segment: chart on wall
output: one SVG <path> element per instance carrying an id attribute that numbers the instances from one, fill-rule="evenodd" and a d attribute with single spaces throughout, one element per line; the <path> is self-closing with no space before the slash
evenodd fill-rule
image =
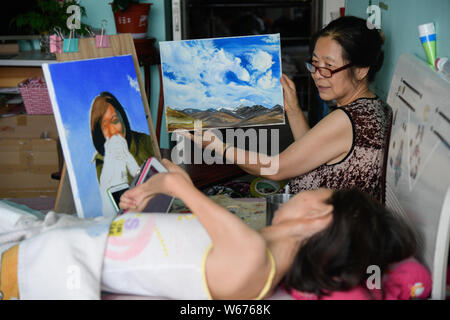
<path id="1" fill-rule="evenodd" d="M 393 107 L 393 127 L 391 137 L 388 162 L 388 166 L 394 170 L 394 185 L 398 185 L 402 174 L 410 192 L 415 189 L 421 175 L 426 174 L 431 160 L 435 160 L 440 154 L 449 152 L 450 129 L 448 100 L 445 96 L 445 91 L 441 92 L 438 86 L 430 86 L 430 80 L 426 80 L 426 74 L 409 75 L 406 71 L 400 75 L 394 75 L 393 82 L 388 98 L 388 103 Z M 425 81 L 428 85 L 421 84 L 421 80 Z"/>
<path id="2" fill-rule="evenodd" d="M 386 205 L 392 210 L 406 217 L 420 234 L 420 253 L 425 260 L 429 268 L 433 268 L 437 260 L 434 254 L 439 242 L 437 237 L 439 228 L 449 228 L 441 218 L 445 209 L 444 202 L 450 191 L 450 82 L 443 79 L 425 63 L 412 56 L 404 54 L 400 57 L 391 85 L 387 101 L 393 111 L 393 119 L 388 158 L 386 182 Z M 438 257 L 444 257 L 443 251 Z"/>
<path id="3" fill-rule="evenodd" d="M 264 35 L 160 42 L 160 53 L 161 57 L 164 100 L 168 131 L 172 132 L 176 130 L 193 130 L 195 124 L 201 122 L 202 128 L 223 128 L 281 124 L 285 123 L 282 88 L 280 82 L 281 72 L 280 39 L 279 34 Z"/>
<path id="4" fill-rule="evenodd" d="M 64 62 L 43 65 L 44 74 L 48 88 L 62 149 L 73 194 L 76 211 L 79 216 L 85 218 L 100 216 L 114 216 L 116 212 L 108 192 L 111 188 L 125 183 L 129 184 L 143 162 L 154 154 L 154 150 L 132 56 L 122 56 Z"/>

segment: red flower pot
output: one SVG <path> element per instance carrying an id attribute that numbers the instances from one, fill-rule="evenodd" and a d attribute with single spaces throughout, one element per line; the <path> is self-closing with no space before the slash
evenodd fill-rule
<path id="1" fill-rule="evenodd" d="M 117 10 L 114 14 L 116 29 L 117 33 L 131 33 L 133 38 L 138 39 L 147 37 L 148 19 L 151 3 L 143 3 L 141 4 L 131 4 L 129 8 L 125 11 Z"/>

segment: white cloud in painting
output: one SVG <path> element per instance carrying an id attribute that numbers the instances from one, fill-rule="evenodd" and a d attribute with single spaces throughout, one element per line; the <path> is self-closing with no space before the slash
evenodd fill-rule
<path id="1" fill-rule="evenodd" d="M 256 53 L 252 54 L 249 55 L 249 59 L 252 68 L 260 72 L 264 72 L 269 69 L 272 65 L 273 63 L 272 59 L 272 55 L 264 51 L 260 50 L 259 49 Z"/>
<path id="2" fill-rule="evenodd" d="M 160 45 L 164 77 L 163 81 L 166 105 L 176 108 L 195 108 L 199 109 L 216 108 L 234 108 L 241 105 L 249 105 L 258 104 L 272 107 L 278 103 L 282 103 L 282 93 L 278 78 L 274 78 L 271 70 L 275 57 L 271 53 L 279 55 L 279 51 L 256 48 L 249 52 L 244 52 L 239 47 L 235 51 L 216 47 L 213 41 L 173 41 L 171 42 L 161 42 Z"/>
<path id="3" fill-rule="evenodd" d="M 273 35 L 269 35 L 266 37 L 262 38 L 263 41 L 267 43 L 277 43 L 279 40 L 279 34 L 271 34 Z"/>
<path id="4" fill-rule="evenodd" d="M 134 78 L 129 75 L 127 75 L 127 78 L 129 82 L 130 86 L 131 87 L 137 91 L 138 92 L 140 92 L 139 85 L 137 79 L 138 78 Z"/>
<path id="5" fill-rule="evenodd" d="M 239 101 L 241 105 L 248 105 L 252 103 L 250 100 L 244 99 L 240 99 Z"/>
<path id="6" fill-rule="evenodd" d="M 257 84 L 259 86 L 264 89 L 269 89 L 275 86 L 278 81 L 278 80 L 273 78 L 272 76 L 272 72 L 270 69 L 268 72 L 258 79 Z"/>

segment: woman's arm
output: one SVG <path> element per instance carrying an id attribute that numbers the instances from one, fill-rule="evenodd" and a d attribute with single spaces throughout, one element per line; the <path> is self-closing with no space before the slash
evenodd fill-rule
<path id="1" fill-rule="evenodd" d="M 243 298 L 255 298 L 261 289 L 269 274 L 271 266 L 266 254 L 266 244 L 264 238 L 257 232 L 249 227 L 236 216 L 214 202 L 196 188 L 183 170 L 166 160 L 162 162 L 169 172 L 155 175 L 145 183 L 128 191 L 122 195 L 120 205 L 121 209 L 134 209 L 138 211 L 142 210 L 153 196 L 159 193 L 164 193 L 180 199 L 187 205 L 199 220 L 211 238 L 213 245 L 208 257 L 206 268 L 206 274 L 209 287 L 214 298 L 218 299 Z"/>
<path id="2" fill-rule="evenodd" d="M 278 181 L 298 176 L 306 173 L 326 163 L 335 162 L 344 157 L 351 150 L 353 139 L 353 131 L 351 121 L 344 111 L 340 110 L 336 110 L 328 115 L 312 128 L 291 144 L 288 148 L 278 155 L 272 156 L 251 152 L 233 147 L 227 148 L 225 155 L 227 160 L 236 164 L 245 171 L 253 175 L 262 176 L 272 180 Z"/>
<path id="3" fill-rule="evenodd" d="M 280 80 L 281 84 L 283 88 L 284 98 L 284 108 L 289 121 L 290 128 L 294 138 L 294 140 L 297 140 L 303 136 L 310 128 L 304 115 L 300 107 L 299 107 L 296 89 L 294 82 L 290 79 L 284 74 L 283 74 Z"/>
<path id="4" fill-rule="evenodd" d="M 225 156 L 227 163 L 233 163 L 239 166 L 243 170 L 252 175 L 265 177 L 272 180 L 278 181 L 298 176 L 306 173 L 326 163 L 333 163 L 338 161 L 344 157 L 351 149 L 353 140 L 353 130 L 351 121 L 344 111 L 338 109 L 328 115 L 312 128 L 305 132 L 302 136 L 297 139 L 285 150 L 281 153 L 273 156 L 237 148 L 231 145 L 224 145 L 223 141 L 211 131 L 207 130 L 201 139 L 195 139 L 188 133 L 182 134 L 195 142 L 201 141 L 202 145 L 200 147 L 207 149 L 213 149 L 219 152 L 225 152 Z"/>
<path id="5" fill-rule="evenodd" d="M 304 174 L 309 172 L 324 164 L 332 164 L 341 161 L 351 150 L 353 143 L 353 126 L 349 118 L 344 111 L 338 109 L 328 115 L 280 154 L 279 160 L 280 166 L 278 172 L 274 177 L 278 180 L 282 180 Z"/>

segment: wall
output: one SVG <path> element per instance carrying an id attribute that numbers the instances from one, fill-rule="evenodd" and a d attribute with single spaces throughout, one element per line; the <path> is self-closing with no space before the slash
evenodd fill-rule
<path id="1" fill-rule="evenodd" d="M 334 13 L 339 13 L 340 11 L 340 7 L 345 7 L 345 0 L 323 0 L 323 20 L 322 25 L 324 26 L 331 22 L 332 18 L 331 14 Z"/>
<path id="2" fill-rule="evenodd" d="M 368 17 L 366 10 L 370 3 L 378 5 L 383 4 L 387 4 L 387 10 L 381 8 L 381 26 L 386 35 L 386 40 L 384 46 L 385 57 L 384 64 L 377 77 L 372 87 L 376 94 L 381 98 L 386 101 L 393 74 L 394 74 L 399 56 L 404 53 L 408 53 L 426 61 L 426 57 L 418 36 L 418 25 L 434 21 L 437 33 L 437 57 L 450 57 L 450 0 L 386 0 L 382 1 L 376 0 L 346 0 L 346 15 L 352 15 L 364 18 Z"/>
<path id="3" fill-rule="evenodd" d="M 171 40 L 171 28 L 170 5 L 170 1 L 161 0 L 141 1 L 142 3 L 152 3 L 149 18 L 149 24 L 147 33 L 148 37 L 156 38 L 156 46 L 159 47 L 159 41 Z M 82 18 L 82 22 L 87 24 L 96 29 L 100 29 L 102 25 L 102 20 L 106 18 L 107 22 L 105 30 L 107 34 L 111 35 L 116 34 L 116 30 L 113 15 L 110 4 L 111 0 L 81 0 L 79 4 L 86 8 L 87 16 Z M 151 86 L 150 109 L 153 122 L 156 130 L 157 108 L 158 106 L 160 86 L 159 73 L 156 65 L 151 67 Z M 168 135 L 165 128 L 165 115 L 162 122 L 162 128 L 160 146 L 162 148 L 168 148 L 169 144 Z M 141 76 L 143 77 L 143 71 L 141 68 Z"/>

